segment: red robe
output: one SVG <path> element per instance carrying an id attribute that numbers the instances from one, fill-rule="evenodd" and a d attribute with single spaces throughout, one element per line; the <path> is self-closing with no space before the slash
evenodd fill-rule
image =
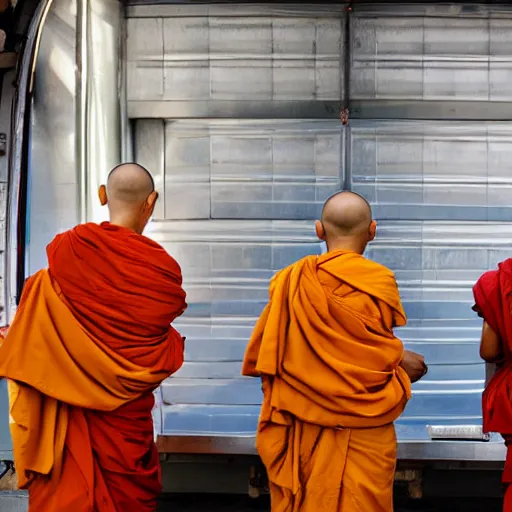
<path id="1" fill-rule="evenodd" d="M 56 237 L 48 247 L 49 269 L 29 279 L 15 319 L 0 350 L 0 375 L 14 381 L 20 390 L 11 402 L 11 414 L 16 422 L 11 427 L 20 486 L 29 490 L 29 510 L 35 512 L 154 512 L 161 485 L 159 456 L 154 442 L 152 411 L 154 404 L 153 392 L 160 382 L 180 368 L 183 362 L 183 339 L 170 323 L 186 309 L 180 266 L 157 243 L 126 229 L 105 223 L 81 225 Z M 32 357 L 24 357 L 25 349 Z"/>
<path id="2" fill-rule="evenodd" d="M 504 437 L 508 450 L 502 480 L 507 486 L 503 511 L 512 512 L 512 350 L 512 259 L 509 259 L 498 265 L 498 270 L 489 271 L 482 275 L 474 287 L 475 309 L 498 335 L 501 341 L 506 361 L 490 380 L 483 394 L 482 401 L 483 425 L 484 432 L 498 432 Z"/>

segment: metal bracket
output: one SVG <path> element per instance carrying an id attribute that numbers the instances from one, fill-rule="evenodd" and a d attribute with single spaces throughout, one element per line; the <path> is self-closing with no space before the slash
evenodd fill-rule
<path id="1" fill-rule="evenodd" d="M 415 499 L 420 499 L 423 497 L 422 478 L 422 471 L 418 469 L 406 469 L 404 470 L 400 470 L 396 472 L 395 479 L 397 481 L 406 482 L 408 486 L 408 493 L 410 498 Z"/>
<path id="2" fill-rule="evenodd" d="M 349 109 L 347 108 L 342 108 L 340 112 L 340 121 L 342 124 L 343 125 L 348 125 L 349 123 Z"/>
<path id="3" fill-rule="evenodd" d="M 5 156 L 7 152 L 7 137 L 5 133 L 0 133 L 0 156 Z"/>
<path id="4" fill-rule="evenodd" d="M 1 52 L 0 55 L 0 69 L 10 69 L 16 67 L 17 62 L 18 58 L 18 54 L 15 52 Z"/>
<path id="5" fill-rule="evenodd" d="M 262 494 L 268 494 L 269 490 L 268 483 L 268 479 L 264 468 L 260 465 L 256 466 L 252 465 L 249 471 L 249 486 L 248 491 L 249 497 L 256 499 Z"/>

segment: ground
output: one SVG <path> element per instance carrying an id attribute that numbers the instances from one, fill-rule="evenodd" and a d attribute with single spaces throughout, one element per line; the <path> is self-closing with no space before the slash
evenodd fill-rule
<path id="1" fill-rule="evenodd" d="M 161 501 L 158 512 L 270 512 L 268 498 L 260 500 L 252 500 L 246 496 L 206 495 L 199 495 L 164 496 Z M 415 502 L 400 501 L 395 508 L 395 512 L 501 512 L 501 500 L 476 498 L 467 499 L 449 499 L 443 498 L 429 501 Z M 0 512 L 26 512 L 28 503 L 25 494 L 14 492 L 0 494 Z"/>
<path id="2" fill-rule="evenodd" d="M 162 501 L 159 512 L 239 512 L 270 511 L 267 498 L 260 501 L 244 497 L 200 495 L 189 496 L 167 496 Z M 449 499 L 444 498 L 429 501 L 413 502 L 399 502 L 394 512 L 501 512 L 501 501 L 496 499 Z"/>

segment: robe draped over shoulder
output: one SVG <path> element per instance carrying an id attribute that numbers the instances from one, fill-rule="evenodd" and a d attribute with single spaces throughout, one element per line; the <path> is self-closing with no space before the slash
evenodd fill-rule
<path id="1" fill-rule="evenodd" d="M 169 324 L 186 309 L 180 266 L 160 246 L 147 238 L 120 227 L 105 223 L 81 225 L 56 237 L 48 247 L 49 269 L 40 271 L 27 281 L 17 313 L 0 348 L 0 376 L 9 379 L 11 430 L 19 487 L 29 490 L 29 510 L 35 512 L 154 512 L 161 485 L 159 457 L 156 448 L 151 414 L 154 403 L 153 392 L 163 380 L 180 368 L 183 362 L 183 342 L 178 332 Z"/>
<path id="2" fill-rule="evenodd" d="M 486 387 L 482 396 L 482 405 L 483 427 L 484 432 L 498 432 L 504 437 L 507 448 L 507 454 L 502 479 L 507 486 L 507 490 L 505 494 L 504 511 L 512 512 L 512 258 L 499 264 L 498 269 L 487 272 L 480 277 L 473 289 L 475 304 L 474 308 L 495 332 L 499 336 L 505 357 L 505 362 L 492 377 Z"/>
<path id="3" fill-rule="evenodd" d="M 403 343 L 393 334 L 393 327 L 404 325 L 406 321 L 393 272 L 352 252 L 337 251 L 318 257 L 307 257 L 277 274 L 271 282 L 269 302 L 258 321 L 246 352 L 242 374 L 249 376 L 261 376 L 264 396 L 257 435 L 257 448 L 269 474 L 273 512 L 358 512 L 392 511 L 392 490 L 396 458 L 396 440 L 393 422 L 402 412 L 410 396 L 410 379 L 399 365 L 403 357 Z"/>

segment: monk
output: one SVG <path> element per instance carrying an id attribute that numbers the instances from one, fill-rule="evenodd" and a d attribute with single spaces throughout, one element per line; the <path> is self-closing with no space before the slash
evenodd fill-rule
<path id="1" fill-rule="evenodd" d="M 327 244 L 328 252 L 321 256 L 308 256 L 275 275 L 270 284 L 270 300 L 257 323 L 243 362 L 243 375 L 262 378 L 263 402 L 257 433 L 257 449 L 267 470 L 273 512 L 389 512 L 393 510 L 393 487 L 396 459 L 396 437 L 393 423 L 403 411 L 411 392 L 411 382 L 427 373 L 422 356 L 404 350 L 402 343 L 393 333 L 393 327 L 405 325 L 406 320 L 393 273 L 385 267 L 366 259 L 362 255 L 368 243 L 375 238 L 376 224 L 372 219 L 370 206 L 364 198 L 351 192 L 340 192 L 325 202 L 321 220 L 316 223 L 317 236 Z"/>
<path id="2" fill-rule="evenodd" d="M 80 225 L 56 237 L 47 248 L 49 266 L 27 280 L 16 316 L 0 348 L 0 377 L 9 378 L 10 417 L 15 463 L 20 488 L 29 490 L 29 512 L 155 512 L 161 487 L 159 456 L 154 441 L 152 414 L 155 390 L 162 381 L 179 369 L 183 362 L 184 341 L 171 324 L 186 308 L 180 266 L 162 247 L 142 235 L 157 200 L 152 176 L 138 164 L 125 164 L 115 168 L 99 191 L 101 203 L 109 207 L 110 223 Z"/>
<path id="3" fill-rule="evenodd" d="M 507 448 L 507 455 L 502 480 L 506 487 L 503 511 L 512 512 L 512 313 L 511 308 L 512 286 L 512 258 L 499 264 L 498 269 L 484 273 L 477 282 L 473 289 L 475 304 L 473 308 L 483 320 L 483 326 L 480 347 L 480 356 L 484 361 L 497 365 L 497 370 L 488 383 L 482 397 L 483 429 L 485 433 L 495 432 L 499 433 L 504 437 Z"/>

